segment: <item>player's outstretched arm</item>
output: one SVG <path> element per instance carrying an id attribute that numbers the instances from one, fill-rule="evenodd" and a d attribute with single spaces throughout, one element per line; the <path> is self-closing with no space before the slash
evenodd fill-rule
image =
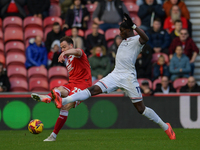
<path id="1" fill-rule="evenodd" d="M 81 56 L 82 54 L 82 50 L 78 48 L 76 49 L 70 49 L 61 53 L 58 59 L 58 62 L 62 62 L 61 63 L 65 61 L 65 56 L 73 55 L 77 56 Z"/>
<path id="2" fill-rule="evenodd" d="M 136 26 L 136 24 L 132 22 L 132 20 L 128 14 L 124 13 L 124 16 L 127 18 L 125 19 L 124 20 L 130 28 L 134 29 L 138 34 L 139 36 L 140 34 L 140 36 L 139 40 L 141 44 L 145 44 L 149 39 L 147 35 L 140 29 Z"/>

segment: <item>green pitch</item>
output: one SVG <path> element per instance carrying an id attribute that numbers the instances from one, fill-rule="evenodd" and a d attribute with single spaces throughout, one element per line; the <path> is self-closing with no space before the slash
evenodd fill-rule
<path id="1" fill-rule="evenodd" d="M 57 142 L 43 142 L 44 139 L 49 136 L 52 130 L 44 130 L 41 134 L 37 135 L 32 134 L 27 130 L 0 131 L 0 150 L 26 150 L 30 149 L 33 150 L 108 150 L 144 150 L 200 150 L 200 129 L 174 129 L 177 139 L 172 141 L 168 139 L 167 135 L 160 129 L 112 129 L 82 130 L 76 129 L 78 130 L 61 130 L 57 138 Z"/>

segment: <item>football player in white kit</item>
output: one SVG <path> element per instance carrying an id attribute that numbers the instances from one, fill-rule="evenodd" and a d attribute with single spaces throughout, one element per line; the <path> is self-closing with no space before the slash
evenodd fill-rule
<path id="1" fill-rule="evenodd" d="M 53 89 L 52 94 L 57 108 L 60 108 L 65 105 L 72 102 L 85 100 L 92 96 L 102 93 L 109 93 L 114 91 L 119 88 L 123 88 L 124 90 L 130 98 L 133 104 L 138 112 L 159 125 L 166 133 L 171 140 L 176 139 L 175 133 L 172 129 L 171 124 L 163 122 L 161 118 L 150 108 L 145 106 L 143 101 L 142 96 L 137 78 L 135 67 L 135 63 L 138 55 L 141 51 L 143 46 L 148 40 L 148 36 L 133 23 L 130 17 L 126 14 L 124 14 L 125 18 L 124 17 L 124 22 L 121 23 L 120 28 L 120 35 L 123 40 L 118 48 L 116 58 L 116 64 L 114 70 L 109 74 L 105 77 L 98 81 L 95 85 L 77 93 L 72 95 L 65 98 L 62 98 L 57 95 Z M 61 62 L 65 60 L 61 54 L 58 60 Z M 135 36 L 133 30 L 134 30 L 139 34 Z"/>

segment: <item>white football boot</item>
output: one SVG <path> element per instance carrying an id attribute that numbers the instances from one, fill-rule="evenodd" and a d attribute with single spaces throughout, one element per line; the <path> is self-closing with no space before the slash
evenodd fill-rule
<path id="1" fill-rule="evenodd" d="M 42 141 L 56 141 L 56 138 L 53 137 L 53 135 L 50 135 L 49 137 Z"/>

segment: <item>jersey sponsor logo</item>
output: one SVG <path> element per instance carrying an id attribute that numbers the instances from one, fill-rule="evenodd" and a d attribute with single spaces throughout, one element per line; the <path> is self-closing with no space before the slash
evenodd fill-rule
<path id="1" fill-rule="evenodd" d="M 128 45 L 127 41 L 126 43 L 122 43 L 119 45 L 123 47 L 124 46 L 128 46 Z"/>
<path id="2" fill-rule="evenodd" d="M 67 60 L 67 68 L 68 72 L 69 72 L 75 68 L 73 66 L 72 68 L 72 63 L 71 62 L 73 61 L 74 57 L 74 55 L 70 55 Z"/>

